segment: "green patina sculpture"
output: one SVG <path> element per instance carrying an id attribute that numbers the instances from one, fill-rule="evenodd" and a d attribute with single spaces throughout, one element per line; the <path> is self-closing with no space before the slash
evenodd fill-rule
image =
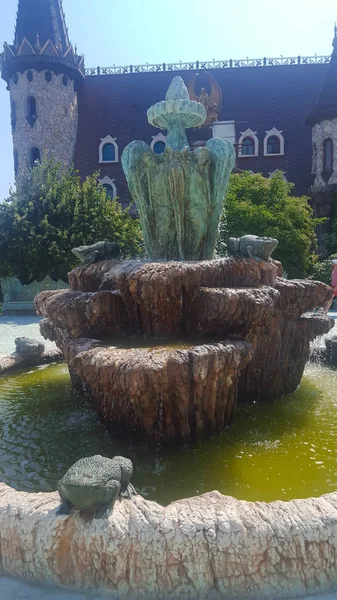
<path id="1" fill-rule="evenodd" d="M 130 482 L 133 471 L 133 465 L 129 459 L 119 456 L 111 459 L 98 455 L 81 459 L 72 466 L 58 483 L 58 490 L 62 503 L 58 514 L 69 514 L 72 510 L 92 513 L 95 518 L 108 518 L 115 502 L 119 496 L 131 498 L 136 492 Z"/>
<path id="2" fill-rule="evenodd" d="M 125 148 L 122 157 L 122 164 L 131 194 L 138 208 L 146 249 L 151 259 L 178 260 L 193 260 L 212 259 L 217 239 L 219 222 L 230 174 L 234 164 L 235 155 L 233 145 L 228 141 L 217 138 L 210 139 L 205 146 L 191 152 L 186 135 L 186 128 L 200 126 L 206 120 L 206 109 L 201 103 L 190 100 L 187 89 L 181 77 L 175 77 L 167 92 L 165 101 L 158 102 L 148 110 L 148 122 L 161 129 L 167 129 L 167 142 L 165 152 L 161 155 L 156 155 L 144 141 L 134 141 Z"/>

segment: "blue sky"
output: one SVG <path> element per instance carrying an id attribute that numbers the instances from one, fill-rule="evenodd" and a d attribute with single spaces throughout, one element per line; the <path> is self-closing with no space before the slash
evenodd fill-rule
<path id="1" fill-rule="evenodd" d="M 268 0 L 207 0 L 99 0 L 63 0 L 67 23 L 71 40 L 85 56 L 86 67 L 152 63 L 251 57 L 306 56 L 330 54 L 334 23 L 337 19 L 337 0 L 322 0 L 321 5 L 315 0 L 283 0 L 279 2 Z M 1 141 L 0 200 L 7 196 L 9 187 L 14 180 L 9 111 L 9 97 L 5 82 L 0 82 L 0 137 Z M 13 0 L 1 0 L 0 40 L 11 42 L 13 37 L 17 2 Z"/>

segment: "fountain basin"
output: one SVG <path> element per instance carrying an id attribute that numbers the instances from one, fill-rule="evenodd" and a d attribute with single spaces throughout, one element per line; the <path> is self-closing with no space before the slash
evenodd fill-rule
<path id="1" fill-rule="evenodd" d="M 58 494 L 29 494 L 17 492 L 0 483 L 0 540 L 1 572 L 28 580 L 81 589 L 114 593 L 120 598 L 186 599 L 198 600 L 205 599 L 254 600 L 264 598 L 270 600 L 292 598 L 331 591 L 337 587 L 337 492 L 317 498 L 269 503 L 240 501 L 216 492 L 175 502 L 164 508 L 139 496 L 131 500 L 117 501 L 110 520 L 87 521 L 77 516 L 56 516 L 59 501 Z"/>

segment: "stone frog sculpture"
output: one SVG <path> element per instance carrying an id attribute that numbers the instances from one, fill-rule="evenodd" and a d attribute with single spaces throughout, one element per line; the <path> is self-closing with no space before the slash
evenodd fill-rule
<path id="1" fill-rule="evenodd" d="M 120 257 L 120 248 L 118 244 L 113 242 L 104 241 L 100 241 L 92 245 L 86 246 L 82 246 L 72 249 L 73 254 L 84 264 L 91 264 L 103 260 L 107 260 Z"/>
<path id="2" fill-rule="evenodd" d="M 270 257 L 273 251 L 278 245 L 278 240 L 270 237 L 261 237 L 254 235 L 246 235 L 239 238 L 229 238 L 228 247 L 229 253 L 235 255 L 239 255 L 259 260 L 269 260 Z"/>
<path id="3" fill-rule="evenodd" d="M 121 456 L 116 456 L 111 459 L 98 455 L 81 459 L 71 467 L 58 483 L 58 491 L 62 502 L 57 514 L 68 514 L 72 511 L 82 511 L 92 513 L 95 518 L 109 518 L 117 497 L 124 497 L 131 498 L 132 495 L 137 493 L 130 482 L 133 472 L 133 466 L 130 460 Z"/>

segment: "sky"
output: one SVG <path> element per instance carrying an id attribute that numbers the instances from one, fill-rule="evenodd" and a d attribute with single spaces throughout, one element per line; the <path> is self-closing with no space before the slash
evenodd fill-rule
<path id="1" fill-rule="evenodd" d="M 152 0 L 62 0 L 71 42 L 77 45 L 78 53 L 84 54 L 86 67 L 122 65 L 203 60 L 272 57 L 327 55 L 331 53 L 334 23 L 337 19 L 337 4 L 334 0 L 282 0 Z M 1 160 L 0 179 L 0 201 L 8 195 L 8 191 L 14 180 L 12 143 L 10 130 L 9 97 L 5 82 L 0 80 L 0 156 Z M 12 42 L 14 31 L 17 0 L 0 0 L 0 42 Z"/>

